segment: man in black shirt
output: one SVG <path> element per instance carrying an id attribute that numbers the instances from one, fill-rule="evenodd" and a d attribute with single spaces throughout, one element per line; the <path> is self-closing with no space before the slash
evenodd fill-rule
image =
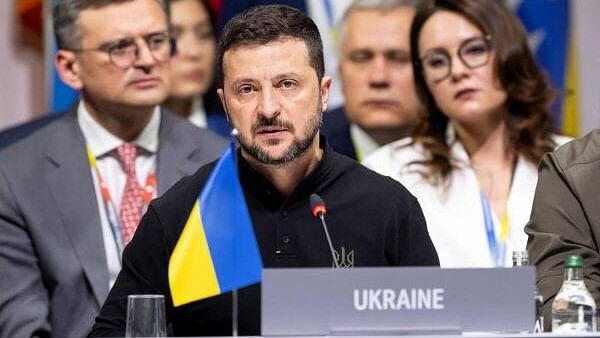
<path id="1" fill-rule="evenodd" d="M 439 265 L 438 257 L 428 234 L 424 218 L 417 200 L 397 182 L 368 170 L 354 161 L 332 151 L 323 136 L 318 134 L 322 113 L 326 109 L 331 78 L 324 76 L 322 45 L 317 28 L 312 20 L 299 11 L 287 6 L 273 5 L 252 8 L 235 17 L 226 25 L 218 52 L 219 94 L 232 125 L 238 130 L 240 179 L 258 242 L 264 267 L 331 267 L 334 263 L 320 222 L 311 215 L 309 197 L 311 193 L 318 193 L 328 204 L 328 225 L 338 262 L 345 267 L 420 265 Z M 190 212 L 213 168 L 213 163 L 200 169 L 196 174 L 181 181 L 162 197 L 152 202 L 133 239 L 123 254 L 123 267 L 96 322 L 91 336 L 116 336 L 124 334 L 127 295 L 148 293 L 165 294 L 168 321 L 174 334 L 190 336 L 207 335 L 231 335 L 231 297 L 229 293 L 176 307 L 172 303 L 168 280 L 168 262 Z M 243 335 L 260 335 L 260 285 L 253 285 L 239 290 L 239 332 Z"/>

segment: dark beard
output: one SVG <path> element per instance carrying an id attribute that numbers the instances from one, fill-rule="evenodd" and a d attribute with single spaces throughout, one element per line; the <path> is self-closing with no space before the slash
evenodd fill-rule
<path id="1" fill-rule="evenodd" d="M 310 118 L 307 125 L 307 132 L 305 137 L 301 139 L 295 138 L 291 145 L 287 148 L 282 156 L 278 158 L 273 158 L 256 143 L 247 144 L 242 137 L 238 136 L 238 140 L 242 149 L 253 158 L 259 162 L 264 164 L 281 166 L 292 162 L 306 152 L 313 142 L 320 128 L 322 121 L 321 107 L 322 107 L 320 98 L 319 103 L 314 113 Z M 293 132 L 294 128 L 291 124 L 280 120 L 276 117 L 269 119 L 262 117 L 251 127 L 252 133 L 262 127 L 269 126 L 275 126 L 284 127 Z"/>

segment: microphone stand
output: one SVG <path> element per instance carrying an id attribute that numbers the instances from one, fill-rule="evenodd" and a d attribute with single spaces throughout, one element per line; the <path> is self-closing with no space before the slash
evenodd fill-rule
<path id="1" fill-rule="evenodd" d="M 340 267 L 337 258 L 336 260 L 335 252 L 333 248 L 333 246 L 329 233 L 324 217 L 324 212 L 319 212 L 318 216 L 321 221 L 326 237 L 328 244 L 334 263 L 336 269 L 340 269 Z"/>

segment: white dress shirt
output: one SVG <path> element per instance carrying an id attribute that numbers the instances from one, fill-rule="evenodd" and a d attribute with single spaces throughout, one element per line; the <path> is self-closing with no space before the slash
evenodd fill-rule
<path id="1" fill-rule="evenodd" d="M 379 173 L 390 177 L 402 183 L 419 201 L 425 217 L 430 235 L 438 254 L 441 267 L 491 267 L 495 266 L 488 244 L 481 201 L 479 185 L 474 171 L 470 164 L 470 159 L 462 144 L 458 141 L 451 143 L 450 156 L 461 164 L 459 168 L 452 170 L 447 185 L 433 185 L 419 174 L 417 165 L 409 165 L 412 161 L 426 159 L 426 150 L 419 144 L 411 145 L 412 139 L 406 138 L 384 146 L 365 159 L 364 164 Z M 529 219 L 538 175 L 537 164 L 527 160 L 523 155 L 519 155 L 516 163 L 507 203 L 507 214 L 509 226 L 509 233 L 505 243 L 504 266 L 512 266 L 512 251 L 526 249 L 527 237 L 523 229 Z M 500 228 L 499 216 L 493 215 L 494 230 L 497 238 Z M 556 136 L 554 139 L 558 146 L 569 141 L 567 137 Z"/>
<path id="2" fill-rule="evenodd" d="M 195 98 L 192 103 L 191 112 L 187 120 L 198 127 L 205 128 L 207 127 L 207 122 L 206 111 L 205 111 L 202 98 Z"/>
<path id="3" fill-rule="evenodd" d="M 96 158 L 96 166 L 110 193 L 113 202 L 118 212 L 121 202 L 122 195 L 126 181 L 126 174 L 118 158 L 116 150 L 124 142 L 104 128 L 90 115 L 82 101 L 80 101 L 77 113 L 78 122 L 88 147 Z M 140 187 L 145 187 L 147 177 L 151 172 L 156 170 L 156 153 L 158 149 L 160 119 L 161 115 L 160 108 L 156 107 L 149 122 L 140 134 L 132 143 L 137 146 L 137 155 L 135 164 L 137 177 Z M 95 171 L 90 168 L 94 182 L 98 207 L 100 214 L 104 244 L 109 274 L 109 287 L 112 286 L 121 267 L 120 254 L 117 249 L 110 225 L 107 218 L 105 205 L 100 190 L 98 178 Z M 156 188 L 153 195 L 156 196 Z"/>
<path id="4" fill-rule="evenodd" d="M 350 126 L 350 134 L 353 145 L 359 162 L 363 160 L 380 147 L 380 145 L 365 131 L 353 122 Z"/>

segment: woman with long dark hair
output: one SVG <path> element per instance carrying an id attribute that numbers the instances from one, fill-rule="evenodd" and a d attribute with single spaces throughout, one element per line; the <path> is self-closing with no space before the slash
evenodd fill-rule
<path id="1" fill-rule="evenodd" d="M 499 1 L 461 0 L 434 0 L 419 9 L 411 27 L 411 51 L 417 92 L 425 108 L 412 137 L 385 146 L 366 160 L 368 166 L 403 183 L 419 200 L 426 218 L 430 234 L 438 252 L 442 267 L 463 267 L 507 266 L 511 264 L 511 251 L 524 249 L 527 241 L 523 228 L 529 218 L 537 177 L 537 165 L 542 155 L 568 139 L 551 134 L 551 120 L 548 108 L 555 96 L 545 76 L 537 66 L 527 43 L 526 32 L 514 14 Z"/>
<path id="2" fill-rule="evenodd" d="M 166 108 L 200 127 L 206 127 L 228 137 L 230 128 L 217 96 L 214 84 L 215 70 L 216 42 L 213 17 L 206 0 L 169 0 L 171 32 L 176 42 L 176 52 L 171 61 L 171 88 L 169 96 L 164 104 Z"/>

